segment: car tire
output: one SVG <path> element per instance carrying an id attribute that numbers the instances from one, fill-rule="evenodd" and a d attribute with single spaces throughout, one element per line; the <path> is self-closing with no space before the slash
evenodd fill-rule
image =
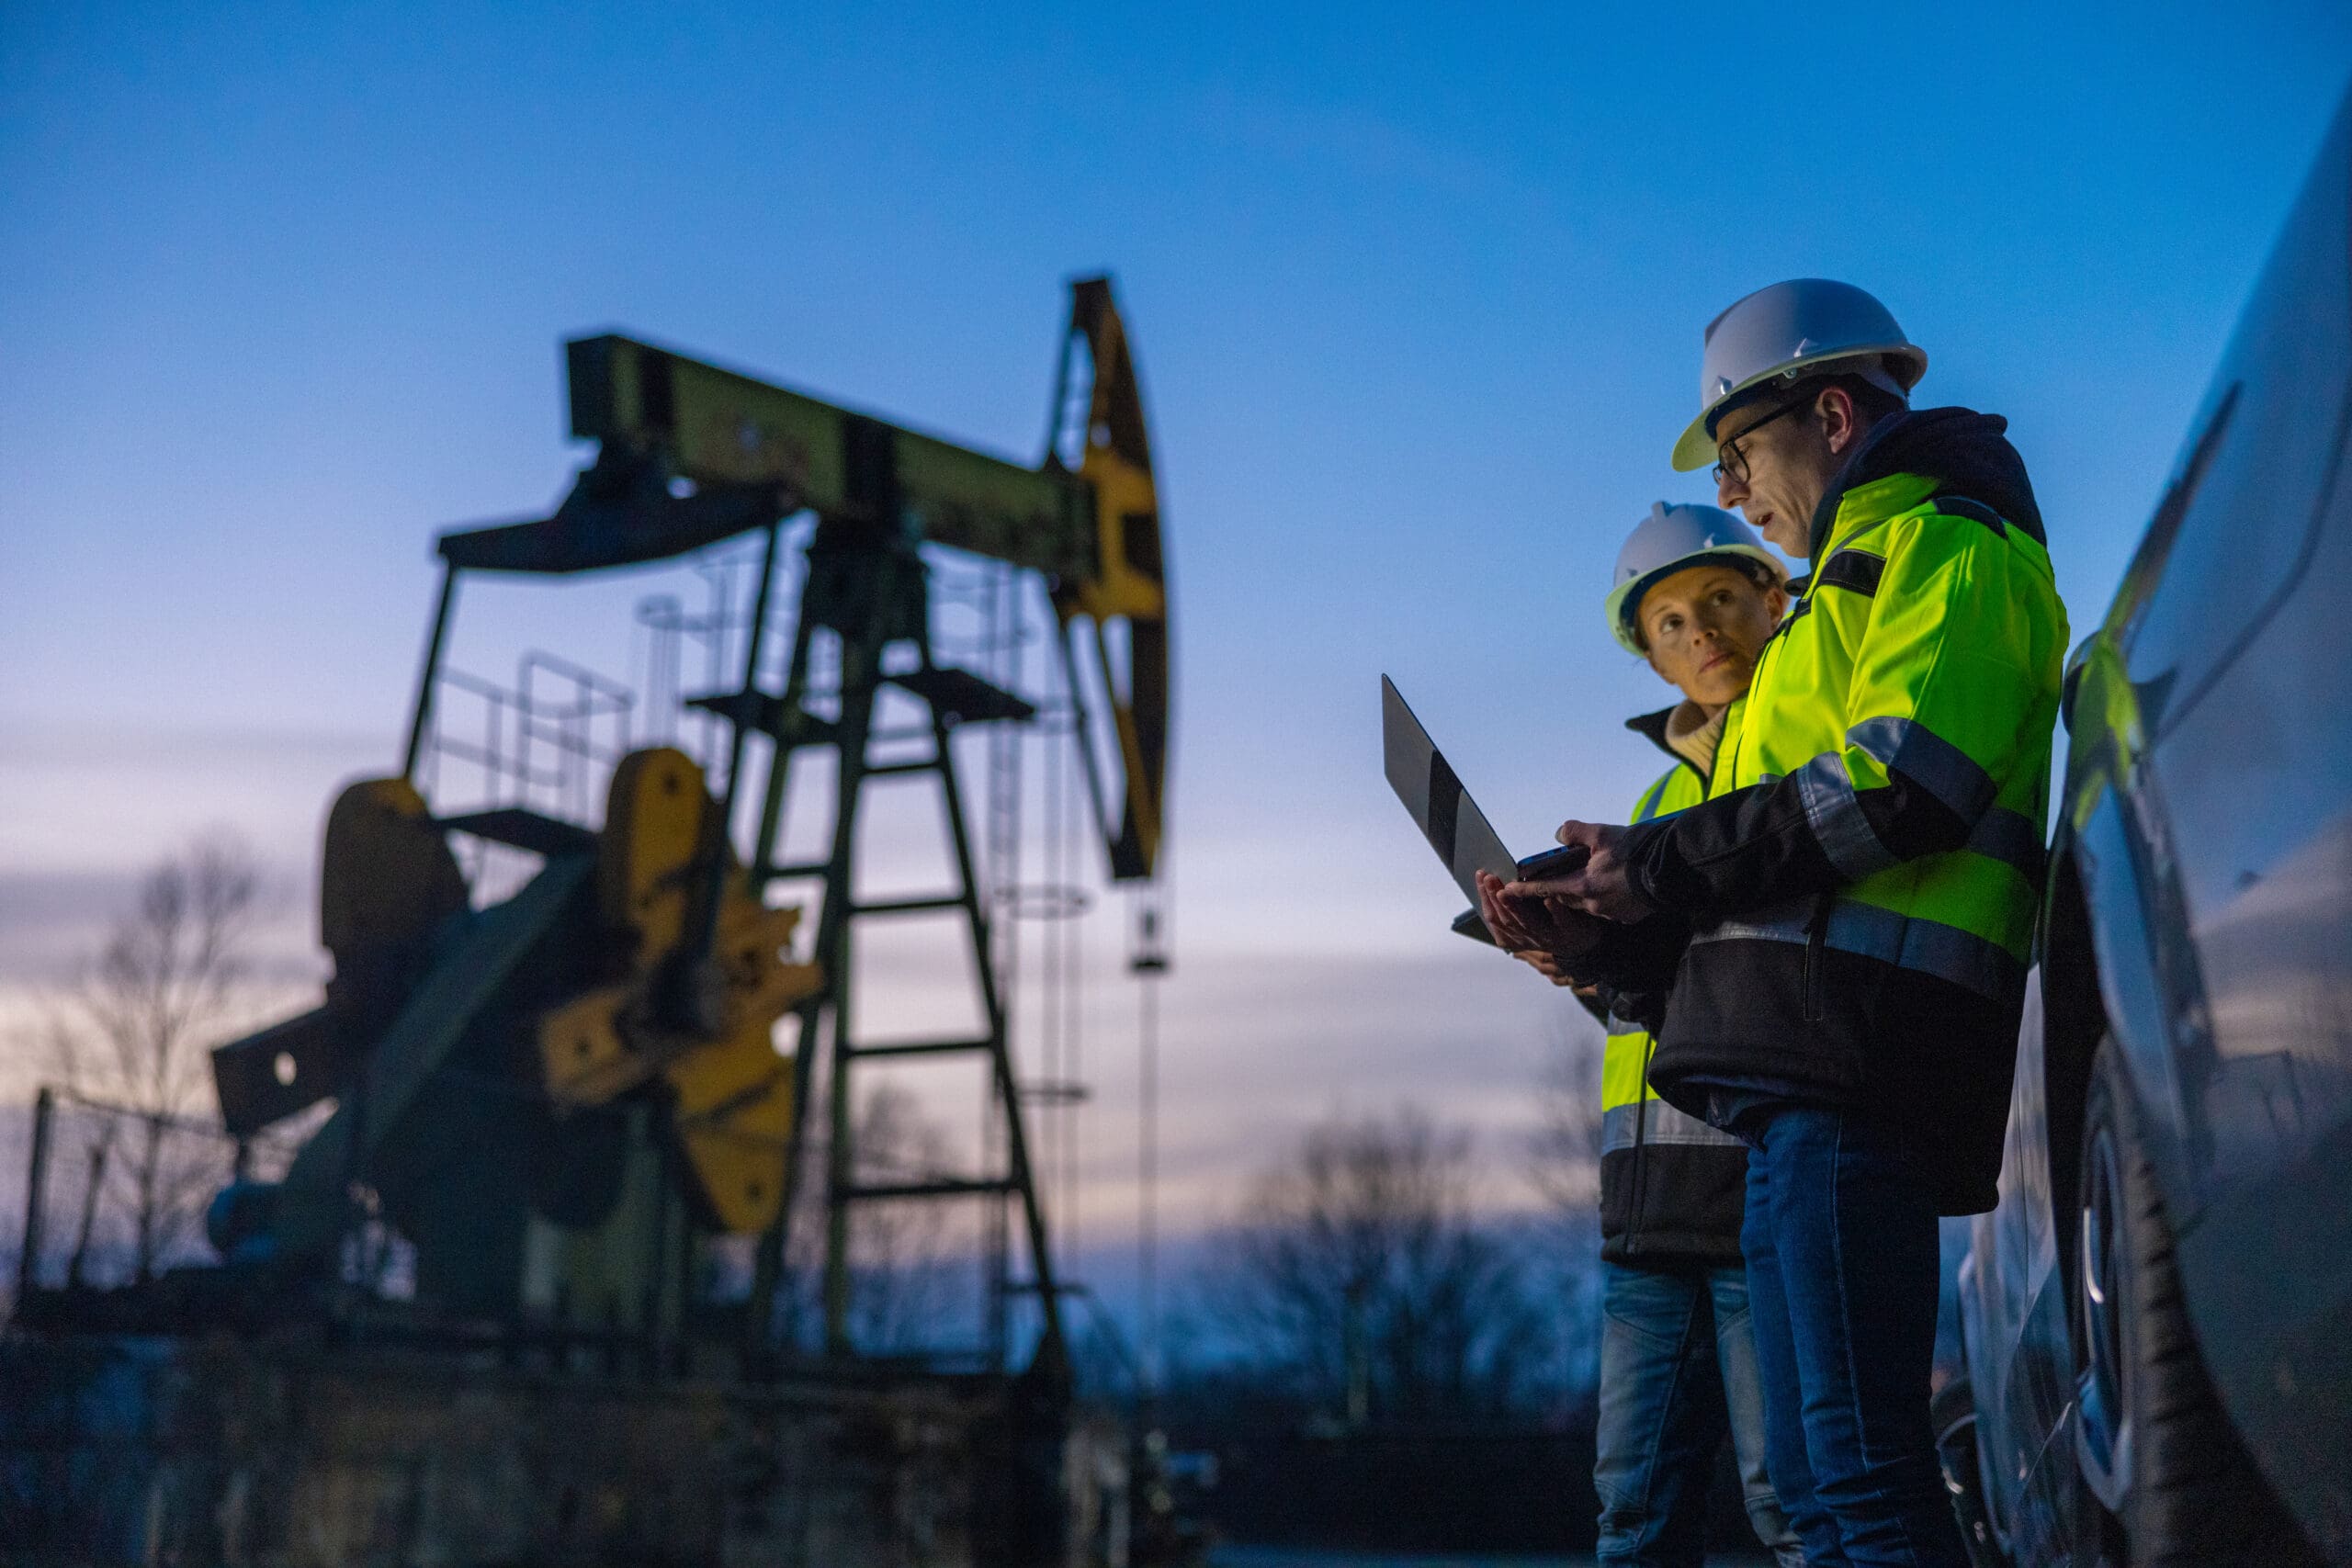
<path id="1" fill-rule="evenodd" d="M 2247 1458 L 2218 1401 L 2188 1319 L 2173 1235 L 2132 1090 L 2112 1042 L 2101 1042 L 2086 1096 L 2081 1148 L 2076 1261 L 2070 1312 L 2076 1376 L 2076 1450 L 2083 1478 L 2094 1498 L 2098 1559 L 2120 1568 L 2218 1568 L 2233 1564 L 2275 1568 L 2315 1562 Z"/>

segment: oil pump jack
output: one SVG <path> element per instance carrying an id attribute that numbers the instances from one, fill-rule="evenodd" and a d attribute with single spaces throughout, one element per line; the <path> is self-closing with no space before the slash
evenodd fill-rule
<path id="1" fill-rule="evenodd" d="M 571 432 L 598 449 L 551 516 L 442 534 L 442 578 L 399 775 L 350 784 L 329 811 L 321 873 L 321 937 L 334 964 L 322 1005 L 217 1050 L 212 1062 L 226 1129 L 246 1138 L 327 1099 L 335 1102 L 277 1184 L 237 1184 L 214 1205 L 211 1234 L 230 1260 L 292 1281 L 334 1274 L 367 1213 L 413 1245 L 415 1303 L 446 1321 L 673 1339 L 686 1329 L 696 1249 L 711 1235 L 756 1236 L 751 1292 L 734 1330 L 752 1364 L 775 1352 L 775 1299 L 803 1186 L 822 1184 L 824 1347 L 852 1355 L 849 1214 L 860 1202 L 978 1201 L 1015 1213 L 1039 1318 L 1033 1364 L 1055 1373 L 1066 1363 L 1063 1303 L 1017 1083 L 953 738 L 961 725 L 1026 725 L 1040 710 L 1029 697 L 935 657 L 929 546 L 1041 574 L 1056 621 L 1055 649 L 1111 879 L 1148 887 L 1159 865 L 1169 734 L 1169 612 L 1152 461 L 1134 362 L 1107 278 L 1073 284 L 1044 460 L 1027 468 L 622 336 L 591 336 L 567 344 Z M 710 771 L 674 746 L 631 750 L 611 767 L 601 821 L 513 804 L 445 814 L 426 794 L 450 626 L 467 580 L 492 576 L 571 577 L 673 560 L 746 535 L 763 540 L 738 680 L 687 700 L 725 726 Z M 985 1061 L 1001 1168 L 878 1183 L 854 1160 L 853 1085 L 863 1063 L 960 1054 Z M 920 912 L 956 918 L 968 944 L 981 1027 L 958 1037 L 874 1043 L 852 1027 L 855 924 Z M 856 828 L 867 783 L 903 773 L 935 775 L 955 886 L 926 897 L 860 901 Z M 794 766 L 827 750 L 833 759 L 829 849 L 813 860 L 783 858 Z M 780 686 L 765 686 L 787 524 L 813 513 Z M 471 841 L 538 857 L 528 882 L 496 902 L 470 885 L 452 845 Z M 885 690 L 921 705 L 924 721 L 885 738 L 876 717 Z M 796 943 L 807 905 L 769 902 L 791 887 L 816 904 L 813 940 Z M 799 1020 L 793 1054 L 774 1043 L 786 1016 Z"/>

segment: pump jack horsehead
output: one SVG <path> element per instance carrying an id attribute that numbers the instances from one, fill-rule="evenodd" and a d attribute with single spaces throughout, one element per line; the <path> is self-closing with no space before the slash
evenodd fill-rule
<path id="1" fill-rule="evenodd" d="M 1021 1205 L 1041 1318 L 1040 1358 L 1063 1356 L 1058 1303 L 1028 1156 L 948 734 L 959 723 L 1033 719 L 1035 705 L 963 670 L 933 663 L 923 545 L 943 546 L 1041 573 L 1060 627 L 1057 644 L 1112 878 L 1148 882 L 1160 854 L 1169 725 L 1169 617 L 1150 449 L 1134 363 L 1107 278 L 1074 283 L 1045 459 L 1029 468 L 621 336 L 592 336 L 568 344 L 571 432 L 599 448 L 552 516 L 441 535 L 444 573 L 401 775 L 349 784 L 329 812 L 321 868 L 321 937 L 334 964 L 322 1005 L 213 1053 L 224 1124 L 243 1138 L 332 1096 L 336 1103 L 278 1184 L 242 1183 L 216 1205 L 214 1234 L 232 1258 L 297 1281 L 329 1278 L 362 1192 L 416 1249 L 416 1298 L 469 1318 L 664 1332 L 675 1327 L 697 1234 L 760 1236 L 750 1323 L 768 1323 L 799 1165 L 795 1156 L 820 1032 L 828 1043 L 835 1144 L 827 1160 L 829 1217 L 859 1195 L 844 1164 L 846 1071 L 860 1054 L 847 1029 L 852 917 L 921 907 L 967 914 L 987 1035 L 928 1047 L 989 1052 L 1010 1169 L 1000 1175 L 880 1192 L 900 1198 L 989 1191 Z M 763 530 L 766 547 L 739 687 L 690 699 L 727 722 L 721 778 L 672 747 L 632 751 L 613 766 L 602 823 L 570 822 L 520 805 L 438 816 L 419 786 L 459 580 L 469 573 L 565 577 L 666 560 Z M 892 906 L 852 902 L 857 786 L 866 773 L 938 770 L 963 891 Z M 832 852 L 823 863 L 779 864 L 786 773 L 797 750 L 839 750 Z M 815 513 L 784 690 L 758 684 L 785 520 Z M 932 761 L 867 762 L 875 700 L 886 683 L 929 705 Z M 458 833 L 544 857 L 519 892 L 480 909 L 448 840 Z M 808 707 L 810 633 L 821 627 L 840 639 L 840 705 L 831 717 Z M 801 962 L 787 955 L 802 908 L 767 906 L 768 884 L 794 878 L 820 885 L 817 938 Z M 771 747 L 758 829 L 745 854 L 731 841 L 752 740 Z M 828 1234 L 828 1342 L 846 1349 L 845 1267 Z M 800 1015 L 802 1050 L 780 1055 L 772 1032 L 787 1012 Z M 912 643 L 919 663 L 885 671 L 883 649 Z"/>

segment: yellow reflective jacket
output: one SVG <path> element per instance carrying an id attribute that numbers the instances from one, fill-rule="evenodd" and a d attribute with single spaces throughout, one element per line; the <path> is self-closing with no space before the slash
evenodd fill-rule
<path id="1" fill-rule="evenodd" d="M 1602 1075 L 1602 1148 L 1600 1177 L 1603 1258 L 1631 1265 L 1724 1264 L 1739 1261 L 1747 1162 L 1745 1144 L 1662 1100 L 1645 1081 L 1655 1038 L 1647 1027 L 1608 1017 Z M 1690 762 L 1678 757 L 1671 768 L 1640 795 L 1629 821 L 1646 823 L 1697 804 L 1706 796 L 1707 781 Z M 1674 755 L 1664 739 L 1672 708 L 1630 720 L 1627 726 Z"/>
<path id="2" fill-rule="evenodd" d="M 2068 630 L 2030 484 L 1998 419 L 1949 408 L 1901 415 L 1876 427 L 1814 520 L 1814 570 L 1789 618 L 1761 656 L 1744 709 L 1725 732 L 1707 799 L 1634 834 L 1628 847 L 1635 891 L 1690 926 L 1668 996 L 1649 1080 L 1670 1103 L 1723 1123 L 1762 1100 L 1867 1108 L 1898 1119 L 1934 1173 L 1946 1213 L 1973 1213 L 1993 1204 L 2026 966 L 2040 896 L 2052 742 Z"/>

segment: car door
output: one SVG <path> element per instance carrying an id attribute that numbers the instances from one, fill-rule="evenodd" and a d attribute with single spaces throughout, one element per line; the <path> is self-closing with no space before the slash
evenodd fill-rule
<path id="1" fill-rule="evenodd" d="M 2154 1108 L 2178 1116 L 2198 1191 L 2179 1195 L 2185 1225 L 2210 1195 L 2265 1179 L 2346 1113 L 2345 860 L 2352 852 L 2352 747 L 2344 716 L 2352 649 L 2352 570 L 2345 558 L 2344 455 L 2352 405 L 2352 115 L 2341 112 L 2208 397 L 2216 445 L 2125 645 L 2149 746 L 2143 817 L 2158 877 L 2177 892 L 2179 919 L 2192 952 L 2186 964 L 2201 983 L 2175 1020 L 2177 1106 Z"/>
<path id="2" fill-rule="evenodd" d="M 2150 923 L 2164 971 L 2193 981 L 2177 990 L 2166 1115 L 2175 1116 L 2192 1191 L 2170 1194 L 2183 1293 L 2207 1368 L 2248 1450 L 2315 1540 L 2352 1547 L 2352 1450 L 2340 1440 L 2344 1410 L 2352 1401 L 2352 1348 L 2341 1327 L 2352 1314 L 2352 111 L 2342 111 L 2234 342 L 2211 400 L 2216 445 L 2125 649 L 2149 744 L 2138 806 L 2156 909 Z"/>

